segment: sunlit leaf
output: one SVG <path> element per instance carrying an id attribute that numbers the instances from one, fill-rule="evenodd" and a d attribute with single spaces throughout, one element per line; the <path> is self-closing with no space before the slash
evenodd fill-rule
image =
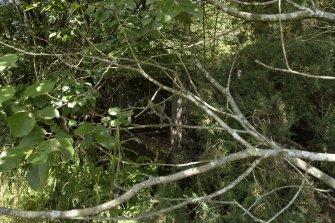
<path id="1" fill-rule="evenodd" d="M 52 90 L 54 87 L 55 83 L 49 80 L 45 80 L 33 84 L 27 87 L 24 93 L 25 95 L 25 96 L 34 98 L 34 97 L 45 94 Z"/>
<path id="2" fill-rule="evenodd" d="M 49 38 L 52 38 L 56 36 L 57 34 L 57 32 L 54 32 L 49 34 Z"/>
<path id="3" fill-rule="evenodd" d="M 14 147 L 3 151 L 0 155 L 0 172 L 4 172 L 9 171 L 19 166 L 25 156 L 32 151 L 32 149 L 28 147 Z"/>
<path id="4" fill-rule="evenodd" d="M 17 67 L 16 65 L 17 59 L 18 61 L 18 56 L 14 54 L 6 54 L 8 55 L 1 56 L 0 59 L 0 71 L 2 71 L 7 68 L 13 67 Z"/>
<path id="5" fill-rule="evenodd" d="M 167 22 L 171 20 L 175 17 L 181 13 L 182 9 L 178 6 L 174 0 L 165 0 L 167 1 L 163 1 L 163 3 L 161 6 L 160 11 L 160 15 L 161 19 L 163 22 Z"/>
<path id="6" fill-rule="evenodd" d="M 50 106 L 49 106 L 45 108 L 44 108 L 38 112 L 38 116 L 43 119 L 48 120 L 55 118 L 59 118 L 60 115 L 58 110 L 57 109 Z"/>
<path id="7" fill-rule="evenodd" d="M 121 111 L 121 109 L 117 107 L 112 107 L 108 109 L 108 114 L 113 116 L 117 116 Z"/>
<path id="8" fill-rule="evenodd" d="M 26 11 L 28 11 L 36 8 L 42 3 L 38 2 L 37 3 L 33 3 L 33 4 L 27 6 L 25 10 Z"/>
<path id="9" fill-rule="evenodd" d="M 69 128 L 70 127 L 74 127 L 77 126 L 77 121 L 73 120 L 69 120 L 68 123 Z"/>

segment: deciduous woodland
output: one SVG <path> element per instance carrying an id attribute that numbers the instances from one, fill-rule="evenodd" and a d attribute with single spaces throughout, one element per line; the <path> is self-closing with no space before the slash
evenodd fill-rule
<path id="1" fill-rule="evenodd" d="M 94 0 L 85 1 L 76 0 L 0 0 L 0 222 L 7 222 L 207 222 L 297 222 L 330 223 L 335 221 L 335 11 L 335 2 L 331 0 Z"/>

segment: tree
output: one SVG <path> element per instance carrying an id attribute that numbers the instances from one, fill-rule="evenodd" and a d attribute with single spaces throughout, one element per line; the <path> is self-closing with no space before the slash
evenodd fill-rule
<path id="1" fill-rule="evenodd" d="M 253 173 L 265 178 L 271 176 L 269 172 L 262 174 L 255 171 L 259 167 L 272 169 L 267 165 L 273 161 L 283 172 L 292 174 L 288 177 L 274 176 L 275 182 L 301 182 L 298 186 L 286 185 L 282 187 L 291 188 L 289 202 L 283 203 L 282 207 L 262 213 L 251 210 L 261 199 L 280 190 L 279 183 L 272 185 L 271 191 L 260 196 L 253 204 L 246 200 L 241 200 L 242 195 L 228 201 L 216 201 L 235 207 L 249 218 L 241 216 L 240 221 L 248 219 L 260 222 L 270 222 L 279 219 L 303 193 L 309 194 L 316 190 L 307 174 L 314 176 L 330 188 L 335 189 L 335 181 L 331 176 L 330 166 L 321 163 L 334 163 L 335 157 L 330 147 L 331 142 L 323 144 L 323 151 L 318 148 L 306 149 L 302 142 L 303 136 L 293 137 L 304 122 L 311 123 L 310 115 L 318 118 L 310 132 L 321 134 L 319 142 L 332 135 L 332 124 L 321 125 L 321 121 L 326 122 L 335 116 L 334 112 L 316 113 L 309 111 L 296 118 L 294 112 L 301 112 L 303 103 L 292 97 L 293 89 L 287 94 L 279 92 L 283 85 L 297 86 L 301 83 L 316 91 L 323 80 L 334 80 L 332 62 L 334 45 L 324 40 L 334 38 L 332 34 L 325 37 L 322 44 L 298 49 L 302 30 L 306 30 L 314 38 L 325 33 L 311 28 L 325 22 L 332 24 L 335 20 L 334 13 L 324 11 L 313 2 L 300 4 L 291 1 L 247 2 L 236 1 L 222 2 L 214 0 L 195 2 L 189 0 L 147 1 L 120 0 L 115 1 L 70 2 L 55 1 L 17 2 L 4 2 L 2 17 L 9 19 L 0 27 L 3 31 L 0 65 L 2 77 L 0 102 L 2 106 L 3 126 L 11 131 L 11 136 L 7 135 L 0 161 L 0 171 L 5 172 L 17 168 L 26 173 L 26 181 L 33 190 L 40 191 L 48 184 L 49 174 L 57 175 L 57 168 L 63 169 L 70 165 L 77 170 L 93 160 L 87 167 L 89 174 L 96 174 L 112 182 L 102 184 L 110 191 L 107 198 L 71 210 L 37 211 L 24 211 L 0 207 L 0 214 L 25 218 L 70 219 L 133 219 L 150 218 L 197 204 L 214 202 L 242 184 Z M 172 153 L 162 158 L 164 162 L 171 160 L 178 163 L 170 165 L 176 167 L 166 171 L 154 162 L 141 170 L 141 156 L 132 161 L 126 147 L 133 134 L 138 139 L 141 132 L 131 132 L 135 129 L 158 128 L 161 133 L 164 127 L 171 127 L 171 136 L 179 142 L 172 142 Z M 206 185 L 208 180 L 212 185 L 193 187 L 188 192 L 185 185 L 167 188 L 163 185 L 194 177 L 199 177 L 196 183 Z M 138 197 L 131 205 L 138 207 L 138 211 L 130 212 L 132 216 L 124 217 L 124 212 L 113 209 Z M 185 109 L 194 124 L 186 123 L 176 113 Z M 165 199 L 173 205 L 167 205 L 161 195 L 166 195 L 166 191 L 174 192 L 180 197 Z M 110 83 L 127 80 L 136 80 L 130 86 L 122 87 Z M 330 103 L 333 92 L 321 92 L 319 98 Z M 185 144 L 191 144 L 192 137 L 201 142 L 196 144 L 204 150 L 198 152 L 193 144 L 188 150 Z M 305 171 L 299 175 L 288 167 L 285 161 Z M 291 51 L 296 47 L 303 60 L 309 59 L 305 65 Z M 244 12 L 251 6 L 266 6 L 264 14 L 263 9 L 252 9 L 255 13 Z M 315 55 L 311 51 L 322 53 L 321 61 L 313 62 Z M 245 186 L 242 191 L 249 196 L 254 188 Z M 249 26 L 245 21 L 272 22 Z M 193 129 L 197 131 L 184 136 L 181 129 Z M 120 89 L 118 97 L 112 94 L 111 86 Z M 108 177 L 104 176 L 99 167 L 108 169 Z M 110 216 L 93 216 L 109 210 Z M 319 2 L 322 7 L 332 6 L 331 2 Z M 278 78 L 281 73 L 289 73 L 291 77 Z M 219 168 L 230 165 L 229 172 L 225 172 Z M 256 77 L 265 84 L 260 90 Z M 249 34 L 237 31 L 241 25 Z M 263 33 L 267 29 L 275 30 L 269 35 Z M 317 161 L 318 168 L 311 166 L 312 161 Z M 246 46 L 249 41 L 254 41 L 254 46 Z M 330 174 L 322 173 L 323 165 Z M 213 154 L 208 153 L 210 147 L 215 148 Z M 186 190 L 188 194 L 186 198 L 181 197 Z M 265 76 L 269 74 L 274 74 L 277 78 Z M 264 97 L 263 92 L 274 96 Z M 194 161 L 179 165 L 178 162 Z M 158 201 L 157 206 L 149 197 Z M 139 214 L 140 210 L 147 210 L 144 214 Z M 230 181 L 219 185 L 219 181 Z M 301 92 L 306 89 L 296 87 Z M 293 21 L 288 25 L 282 22 Z M 230 178 L 222 177 L 228 173 Z M 319 102 L 313 102 L 316 108 Z M 306 92 L 306 99 L 311 96 Z"/>

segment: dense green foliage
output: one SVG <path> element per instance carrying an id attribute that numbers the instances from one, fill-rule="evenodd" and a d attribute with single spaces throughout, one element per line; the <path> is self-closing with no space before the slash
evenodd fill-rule
<path id="1" fill-rule="evenodd" d="M 261 133 L 289 148 L 303 149 L 309 151 L 334 153 L 335 139 L 335 80 L 312 79 L 268 69 L 256 63 L 255 59 L 273 67 L 285 67 L 278 23 L 253 23 L 226 16 L 211 6 L 187 0 L 48 1 L 0 1 L 0 181 L 0 206 L 30 210 L 64 210 L 95 206 L 119 196 L 133 185 L 153 176 L 165 175 L 178 171 L 181 167 L 158 165 L 168 163 L 179 164 L 193 161 L 210 160 L 241 150 L 241 146 L 210 117 L 193 104 L 185 101 L 187 124 L 207 128 L 187 130 L 188 138 L 179 150 L 171 149 L 169 121 L 157 113 L 157 106 L 150 107 L 149 100 L 156 94 L 155 103 L 164 102 L 163 112 L 172 117 L 173 94 L 158 87 L 137 72 L 137 61 L 151 77 L 176 90 L 179 83 L 211 105 L 224 112 L 229 112 L 226 99 L 206 80 L 195 65 L 195 57 L 199 59 L 220 83 L 225 84 L 230 81 L 231 92 L 242 112 Z M 234 201 L 246 208 L 252 206 L 251 213 L 262 219 L 269 219 L 284 207 L 294 196 L 301 182 L 300 174 L 281 157 L 264 160 L 247 178 L 227 193 L 207 202 L 190 204 L 173 211 L 133 222 L 249 222 L 254 221 Z M 102 213 L 101 217 L 134 216 L 179 204 L 184 197 L 198 197 L 208 195 L 234 181 L 254 161 L 248 159 L 230 164 L 205 174 L 164 185 L 158 185 L 142 191 L 135 197 L 116 208 Z M 334 76 L 335 38 L 332 27 L 327 23 L 312 20 L 283 23 L 283 35 L 291 69 L 319 76 Z M 329 189 L 322 182 L 308 177 L 308 182 L 293 205 L 273 222 L 331 222 L 335 219 L 333 191 L 319 192 L 315 188 Z M 335 176 L 334 163 L 312 163 L 331 176 Z M 237 129 L 242 126 L 233 118 L 222 115 L 227 123 Z M 333 1 L 319 1 L 325 7 L 335 7 Z M 268 12 L 276 11 L 277 7 L 271 6 Z M 17 219 L 5 218 L 8 223 Z M 108 61 L 115 63 L 114 68 Z"/>

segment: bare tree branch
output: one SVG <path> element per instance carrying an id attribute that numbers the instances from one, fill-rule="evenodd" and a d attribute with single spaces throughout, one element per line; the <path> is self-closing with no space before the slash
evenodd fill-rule
<path id="1" fill-rule="evenodd" d="M 335 189 L 335 179 L 318 169 L 308 164 L 304 161 L 298 158 L 288 158 L 289 161 L 299 168 L 305 171 L 309 174 L 323 182 L 333 189 Z"/>
<path id="2" fill-rule="evenodd" d="M 310 8 L 304 7 L 304 10 L 301 10 L 289 13 L 275 14 L 258 14 L 241 11 L 230 7 L 221 2 L 217 0 L 203 0 L 206 2 L 216 7 L 226 13 L 232 16 L 243 19 L 243 20 L 252 21 L 275 22 L 281 20 L 282 22 L 298 20 L 309 19 L 317 19 L 335 23 L 335 13 L 326 12 L 319 9 L 314 8 Z"/>

